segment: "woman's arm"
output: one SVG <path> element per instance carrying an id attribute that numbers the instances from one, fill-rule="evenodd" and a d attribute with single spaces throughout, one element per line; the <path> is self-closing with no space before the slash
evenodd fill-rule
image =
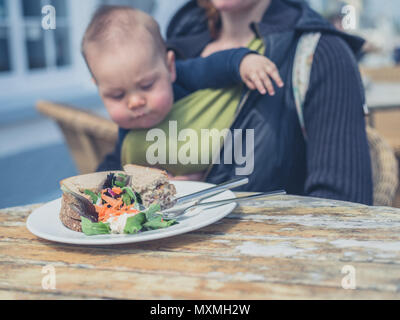
<path id="1" fill-rule="evenodd" d="M 305 185 L 305 193 L 310 196 L 322 197 L 368 204 L 372 204 L 372 192 L 373 188 L 370 157 L 366 133 L 363 106 L 365 99 L 359 72 L 353 53 L 343 40 L 333 35 L 323 35 L 315 53 L 311 75 L 310 86 L 306 99 L 304 109 L 305 124 L 308 136 L 307 147 L 307 177 Z"/>

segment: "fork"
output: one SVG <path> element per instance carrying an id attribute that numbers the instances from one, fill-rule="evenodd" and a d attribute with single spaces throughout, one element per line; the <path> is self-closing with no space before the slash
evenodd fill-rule
<path id="1" fill-rule="evenodd" d="M 196 201 L 192 204 L 196 204 L 201 201 L 224 192 L 227 190 L 235 188 L 243 185 L 249 182 L 249 178 L 238 178 L 231 180 L 215 186 L 181 197 L 177 199 L 176 198 L 176 202 L 175 206 L 179 206 L 185 203 Z"/>
<path id="2" fill-rule="evenodd" d="M 246 196 L 237 198 L 233 198 L 216 201 L 208 202 L 204 202 L 195 204 L 188 207 L 180 208 L 173 208 L 162 211 L 164 218 L 175 218 L 183 215 L 196 208 L 203 207 L 208 207 L 212 208 L 221 206 L 222 205 L 234 202 L 240 202 L 252 200 L 262 198 L 279 195 L 285 195 L 286 191 L 282 190 L 273 191 L 264 193 L 260 193 L 254 194 L 250 196 Z"/>

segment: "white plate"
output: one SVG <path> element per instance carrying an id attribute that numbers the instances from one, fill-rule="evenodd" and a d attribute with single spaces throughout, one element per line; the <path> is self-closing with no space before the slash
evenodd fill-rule
<path id="1" fill-rule="evenodd" d="M 82 245 L 107 245 L 122 244 L 140 242 L 165 238 L 189 232 L 209 225 L 223 218 L 235 209 L 237 203 L 232 203 L 209 209 L 197 209 L 177 219 L 179 224 L 163 229 L 148 231 L 134 235 L 118 234 L 87 236 L 81 233 L 70 230 L 63 225 L 59 218 L 59 214 L 61 206 L 61 197 L 33 211 L 27 220 L 27 227 L 30 232 L 39 237 L 47 240 L 64 243 Z M 183 181 L 173 182 L 177 190 L 178 197 L 196 192 L 214 186 L 211 184 L 199 182 Z M 207 200 L 208 201 L 225 200 L 223 199 L 235 198 L 234 193 L 228 190 Z"/>

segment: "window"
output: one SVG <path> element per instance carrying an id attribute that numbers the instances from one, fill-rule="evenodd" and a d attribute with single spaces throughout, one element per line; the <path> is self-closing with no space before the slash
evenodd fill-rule
<path id="1" fill-rule="evenodd" d="M 7 12 L 6 1 L 4 0 L 0 0 L 0 19 L 3 19 L 7 17 Z"/>
<path id="2" fill-rule="evenodd" d="M 24 73 L 32 71 L 55 69 L 71 65 L 71 47 L 69 13 L 68 0 L 0 0 L 0 75 L 17 70 Z M 42 10 L 43 6 L 51 4 L 56 8 L 56 18 L 57 28 L 54 30 L 44 30 L 42 27 L 42 21 L 43 17 Z"/>
<path id="3" fill-rule="evenodd" d="M 39 71 L 54 72 L 60 69 L 73 68 L 73 64 L 76 59 L 76 34 L 77 27 L 73 28 L 72 21 L 76 21 L 77 7 L 82 5 L 76 0 L 72 1 L 68 0 L 0 0 L 0 76 L 17 73 L 22 76 L 24 74 L 36 73 Z M 103 4 L 109 4 L 130 5 L 151 13 L 155 5 L 155 0 L 91 0 L 92 3 Z M 42 9 L 45 5 L 51 5 L 55 7 L 56 11 L 56 30 L 45 30 L 41 27 L 43 18 Z M 87 12 L 85 19 L 91 15 Z M 72 42 L 74 43 L 74 53 Z"/>
<path id="4" fill-rule="evenodd" d="M 149 13 L 159 10 L 159 16 L 165 17 L 165 12 L 187 0 L 172 1 L 156 0 L 0 0 L 0 115 L 9 114 L 12 119 L 23 118 L 33 113 L 33 106 L 38 99 L 70 102 L 91 97 L 96 97 L 96 105 L 98 102 L 96 86 L 91 81 L 91 77 L 79 50 L 83 34 L 94 11 L 101 4 L 129 5 L 142 9 Z M 42 7 L 49 4 L 53 5 L 56 10 L 56 30 L 42 30 Z M 9 116 L 4 116 L 0 121 L 4 121 Z M 165 3 L 163 8 L 159 7 L 160 3 Z"/>
<path id="5" fill-rule="evenodd" d="M 9 38 L 8 17 L 8 9 L 6 6 L 6 0 L 0 0 L 0 72 L 5 72 L 10 71 L 11 67 L 10 58 Z"/>
<path id="6" fill-rule="evenodd" d="M 46 67 L 46 57 L 44 39 L 44 35 L 42 30 L 38 25 L 25 26 L 25 41 L 28 64 L 29 69 L 40 69 Z"/>
<path id="7" fill-rule="evenodd" d="M 27 66 L 29 70 L 42 69 L 67 66 L 70 64 L 70 47 L 67 4 L 66 0 L 22 0 L 22 4 L 23 22 L 25 26 L 25 44 L 27 60 Z M 54 30 L 44 30 L 41 25 L 42 17 L 42 7 L 48 4 L 53 5 L 56 10 L 56 16 L 57 28 Z"/>
<path id="8" fill-rule="evenodd" d="M 41 13 L 41 0 L 22 0 L 23 17 L 40 17 Z"/>
<path id="9" fill-rule="evenodd" d="M 82 35 L 93 12 L 100 4 L 125 4 L 140 8 L 150 12 L 157 0 L 0 0 L 0 111 L 7 105 L 1 103 L 2 99 L 10 99 L 24 95 L 31 97 L 40 95 L 44 97 L 52 93 L 54 88 L 60 89 L 70 87 L 75 87 L 84 90 L 95 90 L 90 80 L 90 76 L 79 51 Z M 42 26 L 43 17 L 42 8 L 47 5 L 53 5 L 56 10 L 56 30 L 44 30 Z"/>

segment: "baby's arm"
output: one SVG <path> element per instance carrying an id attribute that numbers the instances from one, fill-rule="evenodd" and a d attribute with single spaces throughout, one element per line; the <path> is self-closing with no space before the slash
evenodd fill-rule
<path id="1" fill-rule="evenodd" d="M 221 51 L 213 54 L 205 58 L 197 58 L 180 61 L 177 61 L 177 85 L 191 92 L 203 89 L 212 88 L 218 89 L 228 87 L 239 84 L 243 82 L 252 90 L 258 89 L 261 94 L 265 94 L 267 90 L 272 95 L 274 91 L 270 77 L 276 82 L 279 87 L 284 86 L 276 67 L 269 59 L 246 48 L 240 48 Z"/>

